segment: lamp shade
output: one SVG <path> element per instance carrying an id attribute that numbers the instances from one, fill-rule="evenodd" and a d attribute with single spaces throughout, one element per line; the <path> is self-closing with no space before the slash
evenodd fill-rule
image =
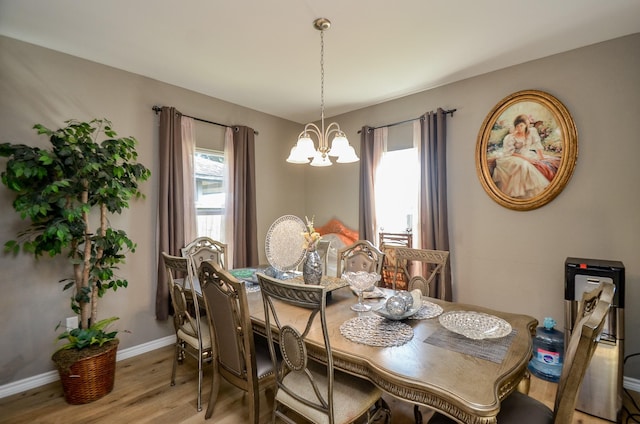
<path id="1" fill-rule="evenodd" d="M 300 153 L 296 146 L 295 146 L 291 148 L 290 154 L 286 160 L 287 162 L 297 164 L 305 164 L 309 163 L 309 158 L 301 154 Z"/>
<path id="2" fill-rule="evenodd" d="M 324 167 L 331 166 L 332 164 L 327 155 L 322 155 L 321 153 L 317 152 L 313 159 L 311 163 L 311 166 L 318 167 Z"/>
<path id="3" fill-rule="evenodd" d="M 311 158 L 315 156 L 316 150 L 312 139 L 305 133 L 305 134 L 298 139 L 296 146 L 296 150 L 299 155 L 304 157 Z"/>
<path id="4" fill-rule="evenodd" d="M 331 148 L 327 155 L 337 157 L 335 156 L 340 156 L 345 153 L 348 147 L 349 147 L 349 143 L 346 137 L 342 134 L 335 136 L 332 141 Z"/>
<path id="5" fill-rule="evenodd" d="M 352 146 L 348 145 L 346 151 L 335 161 L 338 163 L 351 163 L 359 161 L 359 159 L 355 152 L 354 148 Z"/>

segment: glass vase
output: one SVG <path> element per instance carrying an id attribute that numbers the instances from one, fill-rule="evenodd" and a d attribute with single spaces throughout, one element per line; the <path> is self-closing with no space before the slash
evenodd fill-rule
<path id="1" fill-rule="evenodd" d="M 310 250 L 306 253 L 303 265 L 303 279 L 305 284 L 316 285 L 320 285 L 323 271 L 322 268 L 322 262 L 319 253 L 315 250 Z"/>

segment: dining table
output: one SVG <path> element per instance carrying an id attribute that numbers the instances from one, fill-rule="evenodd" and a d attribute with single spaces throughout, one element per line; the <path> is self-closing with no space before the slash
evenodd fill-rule
<path id="1" fill-rule="evenodd" d="M 501 400 L 517 389 L 520 382 L 528 375 L 527 366 L 532 354 L 532 340 L 538 321 L 532 317 L 524 314 L 499 311 L 477 305 L 452 302 L 422 296 L 426 314 L 419 313 L 402 320 L 387 319 L 375 310 L 384 307 L 386 300 L 396 292 L 389 289 L 377 288 L 378 297 L 364 299 L 373 309 L 368 312 L 354 312 L 350 307 L 358 300 L 350 287 L 325 277 L 324 283 L 332 284 L 326 302 L 326 316 L 334 367 L 355 376 L 367 379 L 393 397 L 436 410 L 462 423 L 495 423 Z M 508 324 L 509 333 L 501 337 L 480 339 L 467 337 L 444 327 L 440 322 L 440 316 L 467 312 L 492 317 Z M 254 290 L 247 290 L 248 303 L 254 332 L 266 335 L 264 310 L 261 292 L 254 286 Z M 310 330 L 307 343 L 307 351 L 312 358 L 326 363 L 326 356 L 320 323 Z M 305 323 L 305 315 L 299 307 L 276 302 L 279 318 L 293 327 L 302 327 Z"/>

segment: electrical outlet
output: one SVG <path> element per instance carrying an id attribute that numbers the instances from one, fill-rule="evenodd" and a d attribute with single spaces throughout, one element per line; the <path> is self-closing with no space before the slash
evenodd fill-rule
<path id="1" fill-rule="evenodd" d="M 78 317 L 76 316 L 72 316 L 74 317 L 70 317 L 66 318 L 66 327 L 68 331 L 78 328 L 79 324 Z"/>

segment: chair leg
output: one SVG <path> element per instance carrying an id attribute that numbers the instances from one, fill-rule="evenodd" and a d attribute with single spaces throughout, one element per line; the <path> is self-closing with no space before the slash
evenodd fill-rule
<path id="1" fill-rule="evenodd" d="M 214 358 L 213 369 L 213 374 L 212 379 L 211 390 L 207 410 L 205 415 L 205 419 L 209 419 L 211 417 L 215 407 L 215 403 L 219 392 L 220 382 L 220 378 L 218 373 L 217 364 Z"/>
<path id="2" fill-rule="evenodd" d="M 422 424 L 423 420 L 422 414 L 420 410 L 418 405 L 414 405 L 414 413 L 415 423 L 418 424 Z"/>
<path id="3" fill-rule="evenodd" d="M 199 413 L 202 409 L 202 405 L 201 398 L 202 391 L 203 369 L 203 364 L 202 355 L 200 352 L 198 359 L 198 383 L 197 404 L 197 410 Z"/>
<path id="4" fill-rule="evenodd" d="M 176 348 L 173 360 L 172 370 L 171 379 L 171 383 L 170 381 L 171 386 L 175 386 L 175 379 L 178 362 L 178 358 L 181 350 L 180 349 L 178 345 L 176 343 Z"/>

